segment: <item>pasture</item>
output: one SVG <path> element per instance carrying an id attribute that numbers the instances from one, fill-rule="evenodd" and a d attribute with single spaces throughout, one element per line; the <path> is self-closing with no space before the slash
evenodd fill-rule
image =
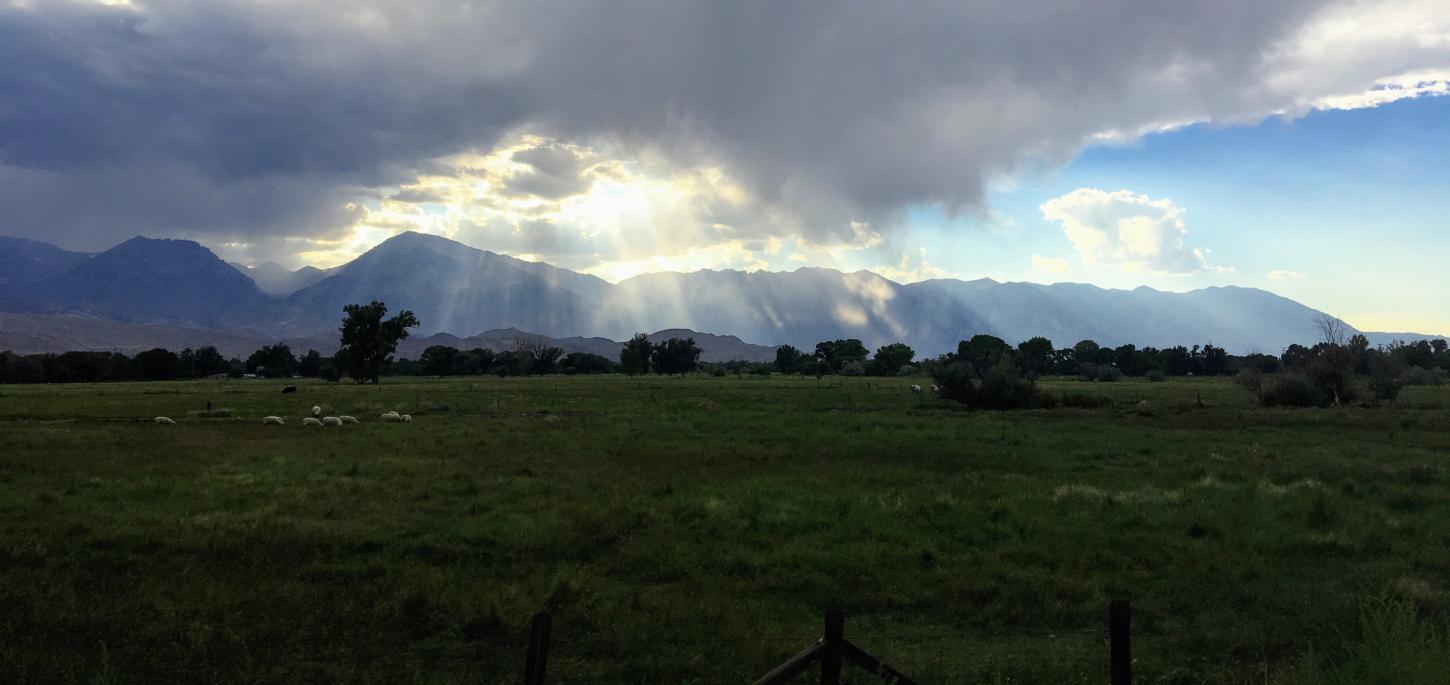
<path id="1" fill-rule="evenodd" d="M 547 608 L 555 619 L 550 675 L 555 683 L 747 683 L 819 636 L 822 609 L 844 608 L 849 639 L 924 683 L 1106 682 L 1106 602 L 1119 595 L 1133 600 L 1138 683 L 1319 683 L 1397 645 L 1444 650 L 1443 619 L 1450 607 L 1450 387 L 1409 387 L 1396 407 L 1266 411 L 1227 379 L 1044 383 L 1050 391 L 1107 396 L 1110 406 L 1001 413 L 968 411 L 908 391 L 915 378 L 601 377 L 386 379 L 379 387 L 302 381 L 296 394 L 281 395 L 282 382 L 244 381 L 0 387 L 0 682 L 518 682 L 530 614 Z M 300 419 L 313 404 L 364 422 L 340 428 L 302 428 Z M 1401 637 L 1369 636 L 1375 607 L 1390 607 Z M 386 409 L 413 414 L 412 424 L 382 424 Z M 269 413 L 288 417 L 288 426 L 262 426 Z"/>

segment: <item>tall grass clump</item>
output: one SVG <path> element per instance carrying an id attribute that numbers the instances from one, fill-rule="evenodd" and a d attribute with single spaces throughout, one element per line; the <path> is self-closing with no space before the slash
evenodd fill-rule
<path id="1" fill-rule="evenodd" d="M 1335 663 L 1324 664 L 1311 651 L 1285 676 L 1284 685 L 1359 685 L 1363 684 L 1408 685 L 1440 685 L 1450 680 L 1450 641 L 1443 625 L 1421 617 L 1413 601 L 1382 595 L 1364 601 L 1360 608 L 1359 636 L 1344 646 L 1342 657 Z"/>

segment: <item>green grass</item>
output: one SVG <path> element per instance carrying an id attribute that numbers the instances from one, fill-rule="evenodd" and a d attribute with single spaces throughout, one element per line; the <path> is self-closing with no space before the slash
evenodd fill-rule
<path id="1" fill-rule="evenodd" d="M 1450 591 L 1450 388 L 1410 388 L 1393 409 L 1263 410 L 1226 379 L 1043 384 L 1051 391 L 1109 395 L 1109 407 L 1008 413 L 969 412 L 909 393 L 907 379 L 553 377 L 443 380 L 390 378 L 377 388 L 305 382 L 290 396 L 268 381 L 0 387 L 0 682 L 517 682 L 529 616 L 542 608 L 554 613 L 553 678 L 558 682 L 708 683 L 748 681 L 814 640 L 825 607 L 846 609 L 848 639 L 927 682 L 1104 682 L 1106 602 L 1122 595 L 1133 600 L 1138 680 L 1168 683 L 1351 682 L 1396 654 L 1388 644 L 1441 639 Z M 341 429 L 262 426 L 264 414 L 298 417 L 314 404 L 364 421 Z M 390 408 L 414 414 L 413 424 L 382 424 L 376 415 Z M 1373 597 L 1392 604 L 1402 621 L 1374 620 Z M 155 415 L 172 416 L 177 426 L 153 425 Z"/>

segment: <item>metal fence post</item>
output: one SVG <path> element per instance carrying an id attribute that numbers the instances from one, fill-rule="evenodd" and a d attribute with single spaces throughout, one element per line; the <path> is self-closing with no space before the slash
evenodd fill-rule
<path id="1" fill-rule="evenodd" d="M 1131 634 L 1131 617 L 1129 600 L 1120 598 L 1112 601 L 1110 605 L 1109 630 L 1110 650 L 1110 685 L 1130 685 L 1132 677 Z"/>
<path id="2" fill-rule="evenodd" d="M 551 618 L 547 612 L 538 612 L 532 618 L 525 668 L 524 685 L 545 685 L 547 655 L 550 642 Z"/>

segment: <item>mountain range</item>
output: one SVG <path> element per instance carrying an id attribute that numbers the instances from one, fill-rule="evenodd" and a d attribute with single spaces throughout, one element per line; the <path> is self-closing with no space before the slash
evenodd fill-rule
<path id="1" fill-rule="evenodd" d="M 423 343 L 502 349 L 523 336 L 543 336 L 566 350 L 616 354 L 621 341 L 641 330 L 695 336 L 709 360 L 770 358 L 773 345 L 789 344 L 809 350 L 820 340 L 854 337 L 873 347 L 901 340 L 927 356 L 954 349 L 958 340 L 986 332 L 1014 342 L 1042 334 L 1062 347 L 1087 338 L 1104 345 L 1168 346 L 1212 343 L 1236 352 L 1277 352 L 1291 343 L 1313 343 L 1319 311 L 1261 289 L 1216 286 L 1177 294 L 1151 289 L 1118 290 L 1073 283 L 1053 284 L 941 279 L 901 284 L 867 271 L 802 268 L 789 272 L 694 271 L 645 274 L 613 284 L 593 276 L 477 249 L 441 237 L 409 232 L 392 237 L 347 264 L 326 271 L 308 266 L 293 272 L 271 262 L 255 267 L 227 263 L 195 241 L 135 237 L 96 255 L 72 252 L 42 242 L 0 237 L 0 313 L 0 349 L 35 351 L 63 349 L 118 349 L 216 338 L 241 348 L 279 339 L 330 351 L 344 304 L 378 300 L 413 311 L 422 323 L 399 354 L 412 357 Z M 1373 343 L 1430 336 L 1368 333 Z"/>

